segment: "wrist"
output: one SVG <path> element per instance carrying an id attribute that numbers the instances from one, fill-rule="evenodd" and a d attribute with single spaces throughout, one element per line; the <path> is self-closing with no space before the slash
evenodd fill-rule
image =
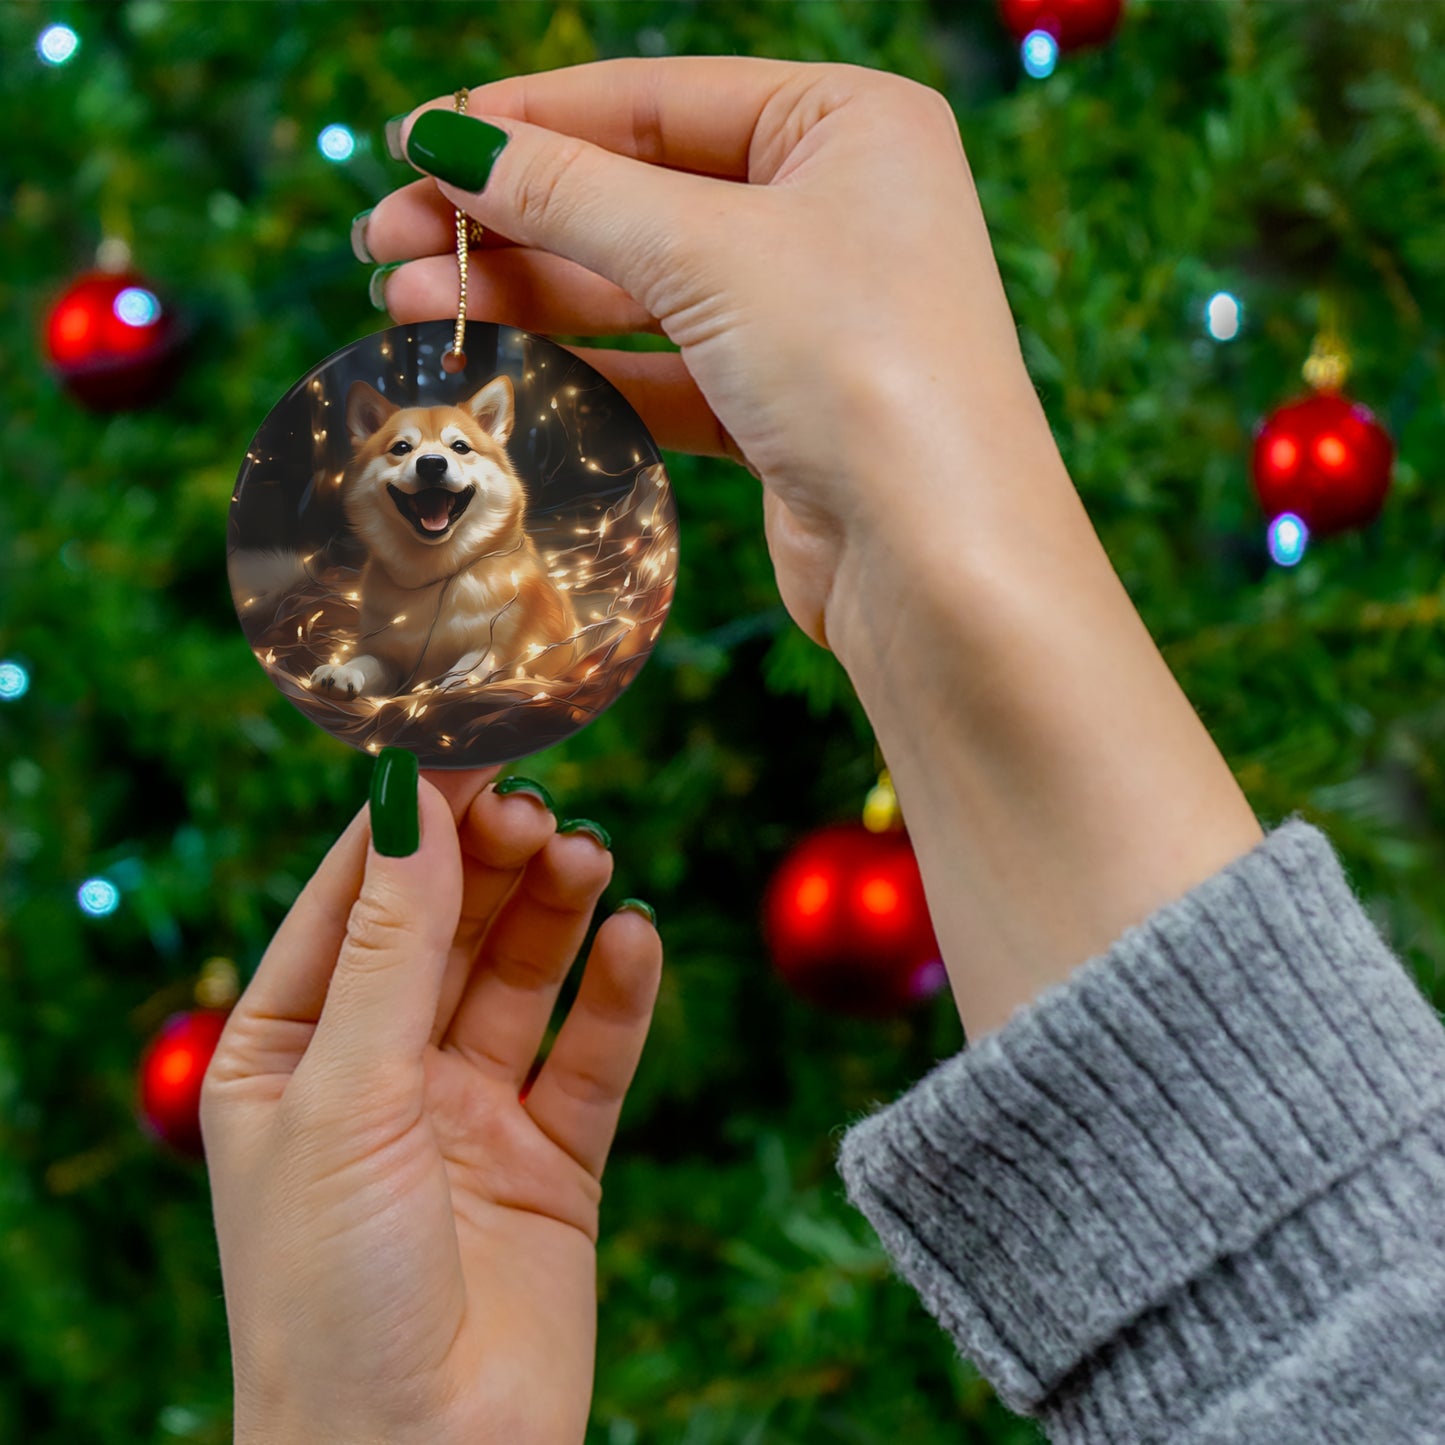
<path id="1" fill-rule="evenodd" d="M 1221 755 L 1172 675 L 1107 558 L 1050 438 L 1017 432 L 989 456 L 974 446 L 963 469 L 938 474 L 964 478 L 957 505 L 889 516 L 845 550 L 827 610 L 828 641 L 851 676 L 888 763 L 918 859 L 943 957 L 968 1035 L 986 1033 L 1157 908 L 1175 899 L 1259 842 L 1260 827 Z"/>

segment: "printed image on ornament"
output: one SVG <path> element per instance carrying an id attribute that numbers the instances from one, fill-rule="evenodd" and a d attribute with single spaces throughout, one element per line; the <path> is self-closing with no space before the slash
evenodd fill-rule
<path id="1" fill-rule="evenodd" d="M 278 687 L 301 711 L 337 737 L 372 754 L 392 745 L 415 751 L 424 768 L 476 767 L 525 757 L 575 732 L 616 700 L 645 663 L 670 606 L 677 568 L 677 509 L 655 443 L 622 395 L 587 363 L 542 337 L 485 323 L 467 325 L 464 368 L 450 375 L 441 364 L 454 336 L 452 322 L 432 322 L 383 330 L 336 353 L 303 378 L 269 414 L 250 445 L 233 495 L 228 530 L 228 569 L 236 610 L 253 651 Z"/>

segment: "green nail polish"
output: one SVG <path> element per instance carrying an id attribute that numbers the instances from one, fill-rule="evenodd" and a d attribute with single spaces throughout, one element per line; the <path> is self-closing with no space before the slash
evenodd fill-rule
<path id="1" fill-rule="evenodd" d="M 370 253 L 366 240 L 366 227 L 373 208 L 369 208 L 357 214 L 352 220 L 350 230 L 350 244 L 356 258 L 363 263 L 376 265 L 376 258 Z"/>
<path id="2" fill-rule="evenodd" d="M 373 841 L 377 852 L 390 857 L 410 856 L 419 846 L 418 760 L 415 754 L 401 748 L 387 747 L 379 754 L 372 776 L 370 798 L 370 813 Z"/>
<path id="3" fill-rule="evenodd" d="M 406 158 L 403 151 L 401 135 L 403 125 L 409 112 L 389 118 L 385 123 L 384 130 L 385 143 L 388 153 L 395 160 L 403 162 Z"/>
<path id="4" fill-rule="evenodd" d="M 616 911 L 634 911 L 646 917 L 649 922 L 655 926 L 656 922 L 655 910 L 643 900 L 632 898 L 627 898 L 620 903 Z"/>
<path id="5" fill-rule="evenodd" d="M 494 164 L 509 139 L 505 132 L 483 121 L 446 110 L 432 109 L 424 112 L 414 124 L 406 143 L 407 159 L 415 166 L 465 191 L 480 192 L 485 186 Z"/>
<path id="6" fill-rule="evenodd" d="M 504 796 L 520 792 L 533 796 L 540 800 L 549 811 L 556 812 L 555 803 L 550 793 L 540 782 L 518 776 L 512 776 L 494 784 L 494 792 Z"/>
<path id="7" fill-rule="evenodd" d="M 603 826 L 592 820 L 579 818 L 568 820 L 560 824 L 557 831 L 563 834 L 582 832 L 589 834 L 605 849 L 611 850 L 611 836 Z"/>
<path id="8" fill-rule="evenodd" d="M 386 311 L 385 286 L 387 276 L 405 262 L 395 262 L 380 266 L 373 272 L 369 282 L 368 293 L 372 304 L 379 310 Z"/>

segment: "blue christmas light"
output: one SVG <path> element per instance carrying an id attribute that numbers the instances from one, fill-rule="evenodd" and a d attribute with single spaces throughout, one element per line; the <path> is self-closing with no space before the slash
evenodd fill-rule
<path id="1" fill-rule="evenodd" d="M 60 66 L 68 62 L 75 54 L 79 46 L 79 38 L 74 30 L 64 24 L 56 24 L 48 27 L 41 33 L 36 44 L 37 53 L 42 61 L 51 66 Z"/>
<path id="2" fill-rule="evenodd" d="M 1205 309 L 1205 324 L 1209 335 L 1218 341 L 1229 341 L 1239 334 L 1243 320 L 1243 306 L 1231 293 L 1221 291 L 1210 298 Z"/>
<path id="3" fill-rule="evenodd" d="M 24 666 L 11 660 L 0 661 L 0 702 L 8 702 L 17 700 L 25 695 L 29 688 L 30 680 L 28 672 Z"/>
<path id="4" fill-rule="evenodd" d="M 91 917 L 105 917 L 113 913 L 120 904 L 120 890 L 110 881 L 101 877 L 95 877 L 85 881 L 78 890 L 77 899 L 82 911 Z"/>
<path id="5" fill-rule="evenodd" d="M 317 144 L 321 152 L 328 160 L 338 163 L 348 160 L 354 153 L 356 146 L 355 136 L 348 127 L 338 124 L 326 126 L 319 135 Z"/>
<path id="6" fill-rule="evenodd" d="M 1058 42 L 1049 32 L 1040 29 L 1032 32 L 1022 41 L 1021 52 L 1023 67 L 1029 76 L 1040 79 L 1046 78 L 1054 72 L 1059 54 Z"/>
<path id="7" fill-rule="evenodd" d="M 117 318 L 126 324 L 135 327 L 143 327 L 151 324 L 158 319 L 161 313 L 161 306 L 157 297 L 147 289 L 136 287 L 127 287 L 118 294 L 113 304 L 113 311 Z"/>
<path id="8" fill-rule="evenodd" d="M 1280 566 L 1294 566 L 1302 559 L 1309 539 L 1308 528 L 1302 519 L 1293 513 L 1285 512 L 1276 517 L 1270 524 L 1268 532 L 1268 547 L 1272 559 Z"/>

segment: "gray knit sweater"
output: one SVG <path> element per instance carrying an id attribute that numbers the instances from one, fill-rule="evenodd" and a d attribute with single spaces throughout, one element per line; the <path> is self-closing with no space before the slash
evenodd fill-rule
<path id="1" fill-rule="evenodd" d="M 877 1231 L 900 1273 L 1012 1409 L 1041 1416 L 1052 1441 L 1391 1445 L 1445 1441 L 1445 1029 L 1362 909 L 1325 834 L 1294 816 L 1246 855 L 1152 916 L 978 1044 L 941 1064 L 899 1100 L 851 1128 L 838 1161 L 851 1199 Z"/>

